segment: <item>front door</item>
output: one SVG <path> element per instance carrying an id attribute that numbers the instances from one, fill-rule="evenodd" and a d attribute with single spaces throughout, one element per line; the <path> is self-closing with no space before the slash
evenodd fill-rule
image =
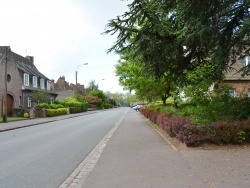
<path id="1" fill-rule="evenodd" d="M 7 97 L 7 116 L 12 116 L 13 114 L 13 108 L 14 100 L 13 96 L 8 94 Z"/>

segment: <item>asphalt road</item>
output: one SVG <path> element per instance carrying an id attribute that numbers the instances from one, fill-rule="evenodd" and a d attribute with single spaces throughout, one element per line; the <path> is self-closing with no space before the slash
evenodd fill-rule
<path id="1" fill-rule="evenodd" d="M 73 118 L 34 126 L 0 133 L 0 188 L 45 188 L 52 188 L 59 187 L 61 184 L 74 170 L 84 159 L 89 153 L 124 114 L 127 108 L 119 108 L 110 110 Z"/>

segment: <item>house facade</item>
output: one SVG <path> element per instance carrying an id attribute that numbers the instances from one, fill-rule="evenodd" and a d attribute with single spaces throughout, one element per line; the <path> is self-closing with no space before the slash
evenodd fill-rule
<path id="1" fill-rule="evenodd" d="M 50 95 L 50 99 L 52 103 L 57 95 L 55 92 L 51 91 L 50 86 L 51 80 L 44 75 L 38 70 L 34 64 L 34 57 L 30 56 L 23 57 L 11 51 L 9 46 L 0 46 L 0 111 L 1 117 L 3 114 L 3 107 L 4 103 L 3 101 L 5 93 L 4 91 L 7 91 L 7 115 L 12 116 L 15 110 L 23 109 L 28 110 L 36 106 L 36 104 L 31 101 L 31 96 L 32 98 L 33 91 L 47 91 Z M 8 86 L 6 90 L 5 84 Z M 5 82 L 6 79 L 7 85 Z"/>
<path id="2" fill-rule="evenodd" d="M 232 69 L 232 70 L 225 73 L 225 78 L 223 82 L 224 83 L 219 83 L 215 86 L 220 88 L 223 84 L 225 84 L 231 88 L 229 92 L 231 92 L 229 94 L 233 97 L 242 97 L 246 96 L 250 97 L 250 75 L 246 74 L 242 74 L 244 73 L 241 71 L 240 71 L 243 67 L 248 66 L 250 65 L 250 56 L 247 55 L 240 59 L 239 59 L 233 64 Z"/>

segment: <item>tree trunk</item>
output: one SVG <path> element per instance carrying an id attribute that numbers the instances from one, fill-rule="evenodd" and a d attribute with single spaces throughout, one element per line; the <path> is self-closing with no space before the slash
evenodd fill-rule
<path id="1" fill-rule="evenodd" d="M 167 98 L 166 96 L 162 96 L 162 101 L 164 106 L 166 106 L 166 102 Z"/>

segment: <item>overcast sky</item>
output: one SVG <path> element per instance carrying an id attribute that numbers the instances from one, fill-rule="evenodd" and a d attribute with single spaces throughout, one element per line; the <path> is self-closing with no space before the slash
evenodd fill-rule
<path id="1" fill-rule="evenodd" d="M 112 19 L 128 10 L 127 5 L 132 1 L 110 0 L 0 0 L 0 5 L 1 9 L 0 14 L 1 21 L 0 42 L 0 46 L 10 46 L 12 51 L 22 56 L 30 55 L 34 57 L 34 62 L 39 71 L 46 75 L 47 77 L 56 81 L 59 77 L 64 75 L 69 83 L 75 83 L 75 73 L 78 67 L 78 82 L 87 86 L 90 81 L 94 80 L 104 92 L 108 91 L 115 92 L 123 92 L 122 88 L 118 83 L 118 79 L 115 75 L 114 70 L 114 66 L 117 62 L 119 58 L 116 54 L 107 54 L 106 52 L 116 40 L 115 36 L 104 35 L 100 34 L 105 31 L 105 26 L 108 22 L 108 20 Z M 84 63 L 88 63 L 88 65 L 79 66 Z"/>

